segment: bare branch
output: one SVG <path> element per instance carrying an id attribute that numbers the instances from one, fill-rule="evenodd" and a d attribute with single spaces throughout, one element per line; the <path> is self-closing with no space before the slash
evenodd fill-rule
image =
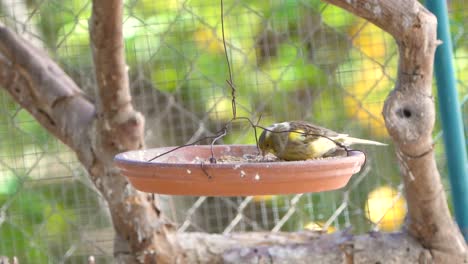
<path id="1" fill-rule="evenodd" d="M 78 153 L 85 166 L 92 164 L 90 152 L 81 146 L 89 145 L 89 139 L 86 131 L 94 117 L 94 105 L 88 100 L 78 87 L 55 62 L 50 59 L 44 52 L 33 47 L 26 41 L 4 26 L 0 24 L 0 51 L 2 55 L 0 59 L 0 83 L 15 99 L 21 105 L 35 117 L 45 128 Z"/>
<path id="2" fill-rule="evenodd" d="M 125 63 L 122 30 L 122 23 L 123 5 L 122 1 L 116 0 L 101 0 L 99 1 L 93 1 L 92 16 L 90 23 L 90 32 L 97 82 L 99 90 L 99 99 L 98 116 L 100 125 L 101 133 L 104 133 L 102 145 L 107 152 L 114 154 L 119 151 L 142 148 L 143 144 L 143 137 L 144 119 L 141 114 L 135 111 L 132 106 L 128 80 L 127 67 Z M 109 158 L 113 159 L 113 154 Z"/>
<path id="3" fill-rule="evenodd" d="M 92 49 L 96 72 L 96 77 L 99 89 L 100 109 L 99 113 L 104 113 L 109 120 L 120 110 L 131 103 L 131 97 L 129 91 L 129 85 L 126 65 L 124 55 L 124 49 L 122 31 L 123 20 L 122 19 L 123 5 L 122 1 L 108 0 L 110 1 L 93 1 L 92 10 L 92 17 L 90 23 L 90 35 L 92 43 Z"/>

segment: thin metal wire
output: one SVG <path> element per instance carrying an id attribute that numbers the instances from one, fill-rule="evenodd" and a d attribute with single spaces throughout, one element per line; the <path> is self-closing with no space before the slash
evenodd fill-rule
<path id="1" fill-rule="evenodd" d="M 297 206 L 296 206 L 300 199 L 304 194 L 297 194 L 292 198 L 290 202 L 290 206 L 287 212 L 286 213 L 280 220 L 272 229 L 271 231 L 274 232 L 278 232 L 283 226 L 290 218 L 295 212 L 297 210 Z"/>
<path id="2" fill-rule="evenodd" d="M 243 212 L 244 210 L 251 201 L 252 201 L 253 197 L 254 196 L 247 196 L 243 201 L 238 207 L 238 213 L 225 229 L 223 232 L 223 234 L 227 234 L 231 232 L 242 219 L 244 217 Z"/>
<path id="3" fill-rule="evenodd" d="M 186 215 L 185 220 L 182 224 L 178 229 L 178 232 L 183 232 L 192 224 L 191 222 L 191 218 L 196 212 L 199 207 L 206 201 L 207 197 L 205 196 L 200 196 L 196 201 L 188 210 Z"/>
<path id="4" fill-rule="evenodd" d="M 229 79 L 225 81 L 227 82 L 227 83 L 231 88 L 231 93 L 232 101 L 231 99 L 232 109 L 232 113 L 233 119 L 236 119 L 237 117 L 236 95 L 236 91 L 233 80 L 231 66 L 228 54 L 226 44 L 225 34 L 224 19 L 224 1 L 220 0 L 221 14 L 220 18 L 221 18 L 222 39 L 223 41 L 224 51 L 226 59 L 226 63 L 228 68 Z"/>

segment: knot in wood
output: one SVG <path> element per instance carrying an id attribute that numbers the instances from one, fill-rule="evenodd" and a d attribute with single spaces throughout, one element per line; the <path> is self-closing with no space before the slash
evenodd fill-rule
<path id="1" fill-rule="evenodd" d="M 120 151 L 125 150 L 131 150 L 138 149 L 142 148 L 143 144 L 144 124 L 145 120 L 141 113 L 132 110 L 131 112 L 126 114 L 124 119 L 120 120 L 114 124 L 113 138 L 116 146 Z"/>
<path id="2" fill-rule="evenodd" d="M 395 89 L 389 96 L 385 102 L 383 112 L 386 126 L 390 134 L 398 144 L 405 145 L 419 144 L 423 142 L 427 142 L 427 138 L 431 136 L 435 120 L 435 112 L 432 97 L 423 94 L 414 89 Z"/>

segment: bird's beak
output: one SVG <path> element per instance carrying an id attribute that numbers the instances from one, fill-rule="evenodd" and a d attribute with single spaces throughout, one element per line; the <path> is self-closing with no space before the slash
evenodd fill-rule
<path id="1" fill-rule="evenodd" d="M 268 153 L 271 153 L 271 150 L 269 149 L 261 149 L 261 153 L 264 158 Z"/>

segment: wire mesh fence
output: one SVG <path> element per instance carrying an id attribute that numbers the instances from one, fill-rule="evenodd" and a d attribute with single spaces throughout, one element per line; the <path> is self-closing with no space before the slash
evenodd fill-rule
<path id="1" fill-rule="evenodd" d="M 390 142 L 381 114 L 384 99 L 395 84 L 398 56 L 397 47 L 390 36 L 371 24 L 329 4 L 313 0 L 294 1 L 288 0 L 254 1 L 225 0 L 224 5 L 224 23 L 226 51 L 230 61 L 236 92 L 237 115 L 261 120 L 260 124 L 266 126 L 283 120 L 307 120 L 354 136 Z M 229 75 L 222 36 L 220 3 L 197 0 L 181 0 L 159 1 L 134 0 L 125 2 L 124 32 L 127 61 L 134 104 L 146 117 L 146 147 L 179 145 L 213 134 L 232 118 L 231 89 L 225 82 Z M 94 188 L 72 152 L 46 131 L 4 92 L 0 89 L 0 255 L 18 256 L 20 263 L 82 263 L 92 254 L 98 263 L 112 262 L 113 232 L 105 203 Z M 232 197 L 182 197 L 157 195 L 161 208 L 178 226 L 180 232 L 192 231 L 222 233 L 245 231 L 292 231 L 308 229 L 332 232 L 352 227 L 352 232 L 360 233 L 372 230 L 390 231 L 399 229 L 407 212 L 394 151 L 390 146 L 385 148 L 361 147 L 367 154 L 367 166 L 343 189 L 331 192 L 270 196 Z M 0 21 L 15 30 L 33 44 L 46 50 L 92 98 L 95 93 L 95 84 L 87 23 L 91 13 L 91 2 L 86 0 L 50 0 L 10 1 L 0 3 Z M 459 90 L 464 116 L 468 116 L 468 55 L 468 35 L 465 29 L 468 22 L 468 8 L 464 0 L 450 1 L 452 30 Z M 229 128 L 229 133 L 219 142 L 227 144 L 255 144 L 255 138 L 248 122 L 236 121 Z M 437 159 L 445 181 L 445 162 L 441 131 L 438 126 L 434 134 Z"/>

